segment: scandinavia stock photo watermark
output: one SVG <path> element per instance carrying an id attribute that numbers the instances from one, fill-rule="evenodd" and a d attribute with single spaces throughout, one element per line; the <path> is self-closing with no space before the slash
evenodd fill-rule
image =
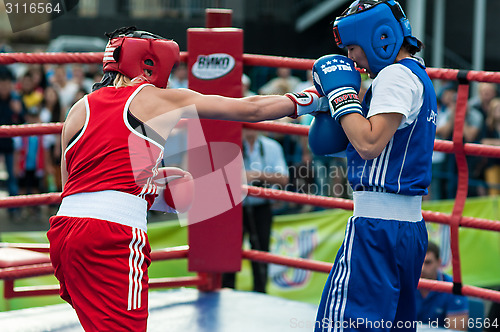
<path id="1" fill-rule="evenodd" d="M 256 177 L 262 180 L 252 182 L 248 184 L 264 188 L 269 188 L 286 191 L 290 191 L 303 194 L 343 198 L 352 197 L 352 190 L 346 181 L 348 176 L 347 167 L 342 159 L 337 159 L 334 163 L 327 164 L 313 160 L 288 167 L 288 175 L 291 181 L 285 185 L 275 184 L 271 184 L 271 180 L 275 171 L 272 167 L 266 166 L 262 169 L 258 171 Z M 249 170 L 259 169 L 259 165 L 250 164 Z"/>
<path id="2" fill-rule="evenodd" d="M 79 0 L 3 0 L 3 7 L 1 11 L 6 13 L 9 21 L 12 32 L 14 33 L 35 27 L 48 22 L 58 17 L 63 15 L 78 5 Z"/>

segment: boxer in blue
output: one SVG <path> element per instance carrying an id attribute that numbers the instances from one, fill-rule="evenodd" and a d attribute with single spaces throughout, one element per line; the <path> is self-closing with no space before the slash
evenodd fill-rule
<path id="1" fill-rule="evenodd" d="M 337 55 L 324 56 L 316 61 L 312 70 L 317 91 L 328 98 L 332 117 L 340 123 L 349 141 L 346 151 L 349 181 L 354 191 L 354 212 L 347 224 L 345 238 L 326 283 L 318 310 L 315 331 L 385 331 L 396 330 L 415 331 L 417 326 L 415 293 L 427 247 L 427 233 L 421 212 L 421 203 L 431 179 L 431 160 L 435 134 L 437 109 L 435 92 L 421 59 L 414 56 L 423 46 L 411 33 L 411 27 L 397 1 L 358 0 L 354 2 L 334 23 L 334 35 L 337 46 L 348 49 L 348 56 L 359 68 L 363 68 L 374 79 L 361 104 L 355 95 L 359 89 L 357 72 L 349 69 L 350 65 L 345 57 Z"/>

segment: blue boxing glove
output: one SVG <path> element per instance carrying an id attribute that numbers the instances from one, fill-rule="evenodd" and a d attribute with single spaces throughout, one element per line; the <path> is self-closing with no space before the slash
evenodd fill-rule
<path id="1" fill-rule="evenodd" d="M 338 154 L 346 150 L 349 141 L 344 131 L 339 122 L 335 121 L 332 117 L 329 112 L 316 113 L 309 130 L 308 139 L 309 147 L 314 155 L 331 156 L 338 156 Z"/>
<path id="2" fill-rule="evenodd" d="M 329 101 L 329 105 L 332 117 L 338 122 L 342 116 L 352 113 L 358 113 L 363 115 L 361 106 L 358 95 L 361 83 L 361 77 L 359 73 L 355 68 L 354 62 L 350 59 L 341 55 L 327 55 L 316 60 L 313 66 L 313 78 L 316 89 L 321 94 L 327 97 Z"/>

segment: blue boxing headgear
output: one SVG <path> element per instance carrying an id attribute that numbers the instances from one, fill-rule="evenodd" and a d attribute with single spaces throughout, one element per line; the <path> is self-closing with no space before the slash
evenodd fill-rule
<path id="1" fill-rule="evenodd" d="M 333 29 L 335 41 L 339 47 L 343 48 L 349 45 L 357 45 L 361 47 L 366 55 L 371 72 L 376 76 L 384 67 L 393 64 L 405 39 L 412 46 L 418 47 L 418 41 L 411 33 L 411 28 L 410 24 L 398 2 L 394 0 L 355 0 L 350 6 L 341 16 L 336 18 Z"/>

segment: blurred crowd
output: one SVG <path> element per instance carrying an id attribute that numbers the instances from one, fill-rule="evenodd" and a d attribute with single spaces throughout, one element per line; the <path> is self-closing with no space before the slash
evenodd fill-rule
<path id="1" fill-rule="evenodd" d="M 478 143 L 500 146 L 500 99 L 498 95 L 498 86 L 493 83 L 479 83 L 477 96 L 468 100 L 463 131 L 464 143 Z M 500 159 L 468 156 L 467 161 L 469 172 L 469 196 L 499 195 L 500 191 Z M 450 199 L 455 197 L 457 186 L 457 168 L 454 155 L 435 152 L 433 158 L 433 180 L 431 186 L 431 197 L 435 199 Z M 436 135 L 438 139 L 452 140 L 455 116 L 455 112 L 457 97 L 457 85 L 450 83 L 438 91 L 438 103 L 439 107 L 437 121 L 437 130 Z"/>
<path id="2" fill-rule="evenodd" d="M 0 66 L 0 125 L 14 125 L 59 122 L 63 122 L 70 107 L 86 94 L 90 92 L 93 82 L 101 80 L 100 65 L 47 65 L 35 64 L 25 65 L 17 64 L 6 66 Z M 44 192 L 61 191 L 60 165 L 61 151 L 59 134 L 39 136 L 4 138 L 0 138 L 0 154 L 3 158 L 6 173 L 5 186 L 9 195 L 34 194 Z M 20 219 L 27 216 L 21 214 L 37 215 L 37 207 L 22 209 L 10 209 L 9 214 L 13 220 Z"/>
<path id="3" fill-rule="evenodd" d="M 70 107 L 91 90 L 92 83 L 100 81 L 102 74 L 100 64 L 44 65 L 37 64 L 25 65 L 0 66 L 0 125 L 63 122 Z M 61 191 L 60 166 L 61 149 L 59 135 L 46 135 L 29 137 L 0 138 L 0 156 L 6 172 L 5 187 L 10 195 L 28 194 Z M 279 142 L 283 150 L 285 161 L 289 169 L 289 182 L 285 189 L 296 192 L 345 198 L 350 198 L 352 193 L 347 183 L 347 172 L 345 160 L 342 156 L 334 157 L 313 156 L 308 148 L 307 137 L 268 133 L 259 133 Z M 464 142 L 469 143 L 500 145 L 500 101 L 497 84 L 479 83 L 477 95 L 468 101 L 464 130 Z M 294 72 L 286 68 L 272 68 L 254 67 L 248 69 L 242 78 L 244 96 L 259 94 L 283 94 L 289 92 L 298 92 L 312 85 L 311 72 L 298 71 Z M 500 191 L 500 159 L 477 157 L 467 157 L 470 176 L 468 196 L 498 195 Z M 433 178 L 427 199 L 454 199 L 457 186 L 457 168 L 454 155 L 435 152 L 433 158 Z M 452 140 L 457 92 L 457 86 L 451 81 L 438 90 L 437 139 Z M 179 64 L 172 73 L 168 88 L 188 88 L 188 70 L 184 64 Z M 291 213 L 307 211 L 314 208 L 282 203 L 276 203 L 275 213 Z M 297 119 L 286 118 L 279 121 L 309 125 L 313 120 L 313 116 L 304 116 Z M 173 135 L 167 144 L 176 145 L 166 149 L 174 150 L 186 144 Z M 360 93 L 361 97 L 369 86 L 369 79 L 364 78 Z M 12 209 L 11 213 L 16 217 L 17 209 Z M 180 159 L 176 164 L 183 164 Z"/>

